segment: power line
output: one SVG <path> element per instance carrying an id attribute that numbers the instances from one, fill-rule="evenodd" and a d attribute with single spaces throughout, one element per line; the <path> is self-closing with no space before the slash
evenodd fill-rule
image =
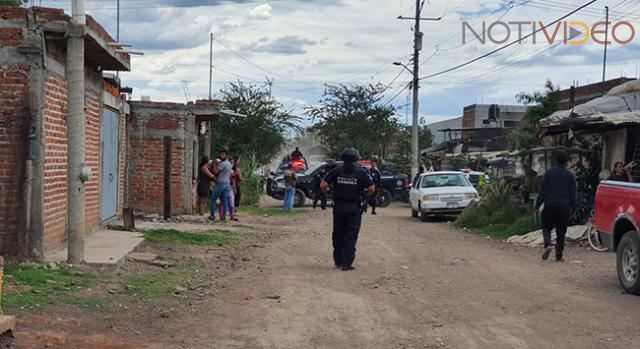
<path id="1" fill-rule="evenodd" d="M 387 91 L 397 80 L 405 71 L 406 70 L 400 70 L 400 71 L 395 77 L 380 93 L 383 93 Z"/>
<path id="2" fill-rule="evenodd" d="M 561 43 L 557 43 L 553 45 L 548 47 L 543 50 L 534 53 L 522 59 L 507 65 L 499 68 L 488 73 L 485 73 L 455 81 L 457 84 L 475 81 L 483 80 L 490 77 L 494 77 L 502 74 L 513 69 L 518 66 L 532 63 L 543 57 L 545 53 L 546 53 L 561 45 Z"/>
<path id="3" fill-rule="evenodd" d="M 480 22 L 485 21 L 490 17 L 499 12 L 502 11 L 510 5 L 508 4 L 513 2 L 511 1 L 510 1 L 506 4 L 501 6 L 496 10 L 490 13 L 479 21 L 477 21 L 473 24 L 476 24 Z M 458 35 L 459 34 L 455 34 L 451 36 L 436 44 L 429 49 L 433 49 L 437 48 L 444 43 L 445 43 L 457 37 Z M 451 50 L 449 49 L 444 49 L 447 50 Z"/>
<path id="4" fill-rule="evenodd" d="M 406 85 L 390 98 L 386 100 L 383 104 L 384 106 L 388 105 L 392 102 L 401 94 L 405 91 L 410 88 L 411 85 L 410 81 L 406 81 L 404 84 Z"/>
<path id="5" fill-rule="evenodd" d="M 513 7 L 510 5 L 514 2 L 510 2 L 507 9 L 506 10 L 496 21 L 499 21 L 507 15 Z M 467 44 L 462 44 L 452 48 L 446 48 L 440 50 L 442 51 L 451 51 L 465 46 Z M 468 43 L 470 43 L 478 39 L 476 38 L 478 37 L 473 37 Z M 485 19 L 488 18 L 487 16 Z"/>
<path id="6" fill-rule="evenodd" d="M 420 80 L 428 79 L 445 74 L 449 72 L 454 71 L 474 63 L 492 55 L 514 45 L 523 41 L 543 30 L 543 27 L 536 30 L 520 39 L 515 40 L 510 43 L 489 52 L 471 60 L 448 69 L 420 78 Z M 548 24 L 547 26 L 553 25 L 559 22 L 584 8 L 598 1 L 599 0 L 592 0 L 585 4 L 563 16 Z"/>

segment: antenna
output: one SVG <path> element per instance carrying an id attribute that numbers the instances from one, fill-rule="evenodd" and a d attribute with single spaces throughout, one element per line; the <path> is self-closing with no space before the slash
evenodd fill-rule
<path id="1" fill-rule="evenodd" d="M 191 97 L 189 89 L 188 82 L 185 80 L 182 81 L 183 86 L 183 90 L 185 97 L 187 103 L 191 101 Z"/>

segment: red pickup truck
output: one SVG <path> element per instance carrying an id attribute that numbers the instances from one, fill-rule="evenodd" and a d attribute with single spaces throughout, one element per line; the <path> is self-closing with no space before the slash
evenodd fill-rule
<path id="1" fill-rule="evenodd" d="M 617 273 L 621 285 L 628 293 L 640 295 L 640 184 L 623 182 L 605 181 L 598 186 L 595 202 L 595 226 L 599 233 L 602 244 L 617 253 Z"/>

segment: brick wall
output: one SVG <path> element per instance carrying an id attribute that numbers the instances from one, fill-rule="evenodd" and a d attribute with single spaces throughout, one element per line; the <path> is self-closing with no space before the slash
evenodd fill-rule
<path id="1" fill-rule="evenodd" d="M 121 112 L 119 120 L 119 127 L 120 133 L 119 142 L 120 146 L 119 153 L 119 183 L 118 188 L 119 192 L 118 199 L 118 206 L 117 211 L 119 215 L 125 206 L 126 186 L 126 174 L 127 152 L 127 131 L 126 127 L 127 123 L 126 115 Z"/>
<path id="2" fill-rule="evenodd" d="M 188 118 L 185 111 L 176 109 L 177 105 L 160 103 L 155 106 L 167 105 L 167 110 L 152 107 L 148 109 L 144 105 L 150 106 L 154 103 L 132 104 L 132 120 L 129 124 L 129 152 L 128 159 L 130 166 L 129 206 L 135 210 L 147 213 L 163 214 L 164 186 L 164 136 L 172 136 L 172 163 L 171 176 L 172 214 L 183 214 L 188 213 L 184 203 L 192 198 L 186 196 L 192 191 L 186 184 L 185 176 L 189 177 L 187 182 L 191 183 L 191 160 L 185 156 L 187 150 L 187 142 L 192 141 L 192 135 L 188 135 L 186 129 Z"/>
<path id="3" fill-rule="evenodd" d="M 605 95 L 610 89 L 635 79 L 621 77 L 616 79 L 609 80 L 602 82 L 576 87 L 575 98 L 575 105 L 579 105 Z M 560 98 L 559 109 L 564 110 L 571 109 L 574 105 L 570 103 L 571 89 L 560 90 Z"/>
<path id="4" fill-rule="evenodd" d="M 65 74 L 66 52 L 66 42 L 57 38 L 47 39 L 44 57 L 37 54 L 41 40 L 23 40 L 24 34 L 43 35 L 45 31 L 64 27 L 69 18 L 61 9 L 26 8 L 0 6 L 0 113 L 0 254 L 17 254 L 22 244 L 36 254 L 62 248 L 66 239 L 67 213 L 67 140 L 66 119 L 68 98 Z M 118 97 L 119 93 L 117 86 L 104 87 L 102 73 L 97 71 L 95 63 L 88 54 L 86 84 L 86 164 L 92 171 L 91 179 L 86 184 L 86 220 L 88 232 L 96 229 L 100 225 L 101 145 L 101 111 L 103 107 L 103 90 Z M 26 187 L 25 178 L 29 147 L 28 134 L 33 121 L 38 135 L 43 134 L 33 154 L 39 157 L 33 162 L 36 179 L 34 188 Z M 124 191 L 124 170 L 126 150 L 126 119 L 121 115 L 120 181 L 119 188 Z M 99 24 L 92 19 L 88 19 L 89 27 L 97 36 L 108 42 L 113 41 Z M 32 215 L 33 232 L 26 240 L 27 212 Z M 128 61 L 128 54 L 118 54 L 121 60 Z M 42 109 L 29 110 L 31 105 L 39 105 Z M 33 55 L 17 47 L 32 49 Z M 29 24 L 39 24 L 34 27 Z"/>
<path id="5" fill-rule="evenodd" d="M 102 173 L 101 168 L 101 110 L 100 101 L 98 98 L 99 93 L 87 90 L 86 97 L 86 125 L 85 142 L 86 146 L 85 151 L 85 166 L 90 168 L 92 174 L 89 181 L 85 182 L 85 216 L 87 231 L 91 232 L 99 226 L 100 222 L 100 193 L 101 177 Z"/>
<path id="6" fill-rule="evenodd" d="M 19 233 L 24 231 L 24 213 L 25 207 L 23 197 L 23 192 L 25 173 L 25 165 L 27 146 L 27 138 L 30 122 L 30 113 L 24 107 L 27 98 L 29 66 L 25 65 L 0 65 L 0 215 L 0 254 L 7 255 L 16 254 L 18 247 L 16 243 L 19 237 Z"/>
<path id="7" fill-rule="evenodd" d="M 65 78 L 54 73 L 49 73 L 45 87 L 44 128 L 44 142 L 45 146 L 44 165 L 45 172 L 44 183 L 44 245 L 45 251 L 54 250 L 61 247 L 66 239 L 67 208 L 67 131 L 66 124 L 67 102 L 67 88 Z M 101 120 L 100 105 L 97 93 L 89 91 L 86 94 L 86 142 L 85 165 L 91 169 L 92 173 L 90 180 L 85 183 L 85 215 L 87 231 L 93 231 L 99 226 L 100 192 L 101 169 L 100 124 Z"/>
<path id="8" fill-rule="evenodd" d="M 44 228 L 44 243 L 45 249 L 58 248 L 66 238 L 66 228 L 67 218 L 66 214 L 67 198 L 67 136 L 65 120 L 67 111 L 67 87 L 64 77 L 50 72 L 45 85 L 44 127 L 44 142 L 45 146 L 44 157 L 44 210 L 43 214 Z"/>
<path id="9" fill-rule="evenodd" d="M 0 30 L 0 45 L 5 46 L 9 46 L 13 47 L 18 46 L 22 39 L 22 29 L 18 28 L 4 28 Z"/>

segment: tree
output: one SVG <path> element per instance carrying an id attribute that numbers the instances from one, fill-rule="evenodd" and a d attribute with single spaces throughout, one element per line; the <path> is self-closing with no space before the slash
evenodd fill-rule
<path id="1" fill-rule="evenodd" d="M 539 123 L 541 119 L 549 116 L 559 109 L 560 97 L 559 88 L 554 86 L 551 81 L 547 81 L 545 85 L 545 91 L 528 94 L 523 92 L 517 95 L 516 99 L 521 103 L 529 106 L 527 112 L 521 122 L 518 130 L 512 134 L 509 140 L 511 145 L 512 149 L 517 150 L 535 148 L 538 144 Z"/>
<path id="2" fill-rule="evenodd" d="M 257 163 L 262 164 L 269 162 L 278 152 L 285 143 L 285 132 L 290 129 L 299 129 L 297 123 L 301 119 L 284 108 L 284 106 L 273 98 L 270 91 L 271 82 L 262 85 L 252 84 L 245 84 L 241 82 L 232 83 L 222 91 L 225 108 L 229 109 L 234 112 L 246 115 L 246 117 L 224 117 L 214 125 L 212 132 L 213 154 L 222 147 L 228 149 L 232 155 L 238 154 L 248 156 L 254 154 Z"/>
<path id="3" fill-rule="evenodd" d="M 402 125 L 398 131 L 397 142 L 395 151 L 390 155 L 390 159 L 398 169 L 406 173 L 410 173 L 411 155 L 411 125 Z M 426 126 L 419 127 L 419 150 L 431 147 L 433 144 L 433 135 L 430 129 Z"/>
<path id="4" fill-rule="evenodd" d="M 398 121 L 394 118 L 395 107 L 391 105 L 386 105 L 381 102 L 385 88 L 379 84 L 365 86 L 351 85 L 328 86 L 322 98 L 317 106 L 311 106 L 307 108 L 307 114 L 316 122 L 311 129 L 318 132 L 328 146 L 331 155 L 338 155 L 345 147 L 353 147 L 359 150 L 363 157 L 384 157 L 386 151 L 396 138 L 396 132 L 398 128 Z"/>
<path id="5" fill-rule="evenodd" d="M 28 0 L 0 0 L 0 6 L 20 6 L 28 2 L 26 1 Z"/>

